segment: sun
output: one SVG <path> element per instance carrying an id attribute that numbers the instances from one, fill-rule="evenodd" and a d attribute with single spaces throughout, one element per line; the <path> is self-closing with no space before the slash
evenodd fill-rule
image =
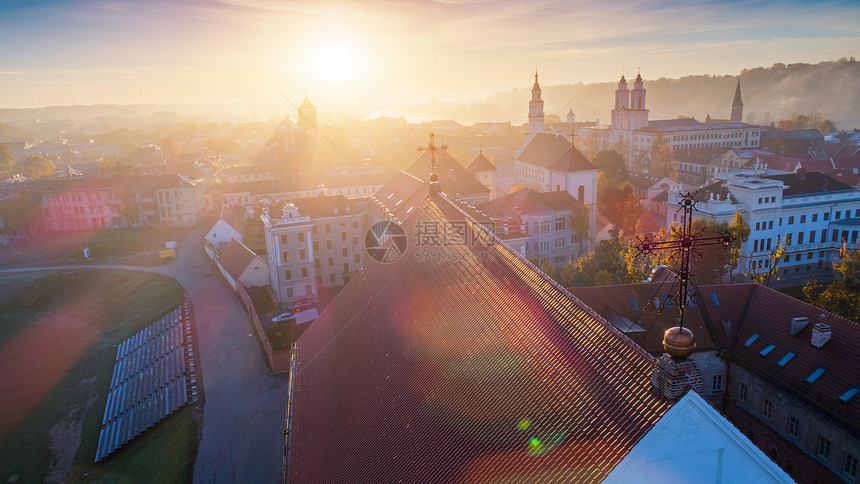
<path id="1" fill-rule="evenodd" d="M 336 43 L 330 43 L 325 45 L 317 52 L 316 59 L 316 65 L 318 74 L 321 79 L 327 82 L 341 82 L 349 79 L 353 73 L 355 66 L 355 54 L 348 48 L 342 44 Z"/>

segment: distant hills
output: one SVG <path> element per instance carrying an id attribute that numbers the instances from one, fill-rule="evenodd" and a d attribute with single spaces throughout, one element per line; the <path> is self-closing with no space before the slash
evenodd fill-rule
<path id="1" fill-rule="evenodd" d="M 860 62 L 852 58 L 813 64 L 775 64 L 769 68 L 758 67 L 740 72 L 744 107 L 744 121 L 756 124 L 769 124 L 797 113 L 820 113 L 843 129 L 860 128 Z M 709 114 L 715 118 L 728 118 L 738 76 L 695 75 L 674 79 L 648 77 L 659 73 L 642 72 L 647 92 L 646 107 L 651 110 L 649 119 L 667 119 L 683 115 L 702 120 Z M 571 107 L 579 121 L 592 121 L 599 119 L 602 125 L 608 123 L 618 79 L 603 83 L 566 85 L 542 85 L 546 114 L 557 114 L 563 119 Z M 491 120 L 509 120 L 517 124 L 527 121 L 527 108 L 531 87 L 530 83 L 522 88 L 495 94 L 484 99 L 461 103 L 443 103 L 413 107 L 414 111 L 432 112 L 433 115 L 468 123 Z M 629 81 L 636 75 L 630 72 Z"/>
<path id="2" fill-rule="evenodd" d="M 758 67 L 740 72 L 745 121 L 763 126 L 798 113 L 820 113 L 842 129 L 860 128 L 860 62 L 852 58 L 811 64 L 775 64 L 770 67 Z M 240 103 L 208 103 L 210 104 L 62 106 L 26 109 L 0 109 L 0 122 L 33 118 L 83 120 L 99 123 L 129 123 L 132 118 L 144 124 L 167 124 L 190 120 L 260 118 L 268 115 L 283 116 L 286 111 L 282 103 L 275 105 Z M 738 76 L 695 75 L 674 79 L 649 77 L 660 73 L 642 72 L 647 92 L 646 104 L 652 120 L 690 116 L 703 120 L 708 113 L 715 118 L 728 118 Z M 531 85 L 530 81 L 523 87 L 468 101 L 438 102 L 397 107 L 398 112 L 411 113 L 424 118 L 452 119 L 465 124 L 488 121 L 526 123 Z M 582 84 L 542 85 L 546 115 L 556 114 L 563 119 L 571 107 L 579 122 L 600 120 L 601 125 L 608 123 L 618 79 L 612 79 L 602 83 Z M 323 123 L 335 115 L 321 108 L 320 116 Z M 325 105 L 324 100 L 318 100 L 318 105 Z"/>

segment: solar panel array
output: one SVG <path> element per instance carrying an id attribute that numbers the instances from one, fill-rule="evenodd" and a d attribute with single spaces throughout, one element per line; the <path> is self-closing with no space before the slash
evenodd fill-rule
<path id="1" fill-rule="evenodd" d="M 197 401 L 197 389 L 191 339 L 190 312 L 187 302 L 119 344 L 95 459 L 97 463 L 158 422 L 190 401 Z"/>

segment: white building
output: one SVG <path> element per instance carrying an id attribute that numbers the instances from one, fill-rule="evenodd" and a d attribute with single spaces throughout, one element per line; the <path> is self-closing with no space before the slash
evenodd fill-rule
<path id="1" fill-rule="evenodd" d="M 615 93 L 615 106 L 611 113 L 611 124 L 607 126 L 584 127 L 580 129 L 581 139 L 590 136 L 596 139 L 597 149 L 606 149 L 623 146 L 623 154 L 628 162 L 640 156 L 650 156 L 650 148 L 655 139 L 662 136 L 673 151 L 703 148 L 757 148 L 760 142 L 760 127 L 740 122 L 742 111 L 742 104 L 738 105 L 740 101 L 740 85 L 738 81 L 730 120 L 708 120 L 704 123 L 692 119 L 648 120 L 649 111 L 646 107 L 646 91 L 641 75 L 637 75 L 632 90 L 628 88 L 627 80 L 622 75 Z"/>
<path id="2" fill-rule="evenodd" d="M 844 243 L 850 249 L 860 247 L 857 236 L 860 229 L 860 191 L 824 174 L 816 172 L 765 175 L 760 171 L 721 173 L 722 180 L 702 188 L 695 195 L 697 202 L 693 217 L 720 222 L 730 221 L 735 212 L 740 212 L 751 229 L 749 239 L 741 248 L 742 268 L 752 264 L 759 269 L 768 269 L 770 265 L 769 253 L 780 241 L 786 245 L 785 256 L 779 264 L 779 272 L 783 279 L 794 277 L 805 279 L 817 272 L 828 270 Z M 667 210 L 667 224 L 679 223 L 682 214 L 675 210 Z M 675 209 L 680 198 L 677 190 L 669 193 L 667 204 Z"/>

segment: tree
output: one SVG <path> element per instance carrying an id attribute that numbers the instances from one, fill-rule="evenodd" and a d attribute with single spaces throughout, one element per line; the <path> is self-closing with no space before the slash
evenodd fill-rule
<path id="1" fill-rule="evenodd" d="M 28 198 L 20 195 L 16 195 L 4 201 L 0 205 L 0 232 L 4 232 L 15 231 L 20 232 L 28 229 L 35 225 L 35 219 L 38 214 L 38 210 L 35 204 Z"/>
<path id="2" fill-rule="evenodd" d="M 605 150 L 599 152 L 589 159 L 604 175 L 604 182 L 608 185 L 613 186 L 617 186 L 628 180 L 629 173 L 623 157 L 620 153 L 614 150 Z"/>
<path id="3" fill-rule="evenodd" d="M 21 170 L 24 175 L 34 180 L 51 176 L 56 175 L 56 167 L 53 161 L 41 155 L 37 154 L 28 157 L 21 165 Z"/>
<path id="4" fill-rule="evenodd" d="M 675 155 L 668 142 L 662 135 L 658 135 L 652 142 L 651 149 L 651 160 L 649 168 L 649 175 L 660 177 L 667 177 L 673 180 L 678 180 L 678 173 Z"/>
<path id="5" fill-rule="evenodd" d="M 169 136 L 162 139 L 158 144 L 165 156 L 173 156 L 182 153 L 182 149 L 178 142 L 172 137 Z"/>
<path id="6" fill-rule="evenodd" d="M 860 249 L 848 250 L 844 247 L 840 252 L 839 260 L 833 262 L 834 279 L 826 287 L 814 279 L 807 282 L 802 290 L 807 301 L 826 310 L 856 322 L 860 323 Z"/>
<path id="7" fill-rule="evenodd" d="M 770 282 L 779 280 L 778 266 L 784 255 L 786 247 L 778 238 L 776 245 L 770 251 L 766 257 L 763 267 L 759 268 L 756 261 L 750 261 L 747 271 L 747 275 L 751 281 L 769 287 Z"/>
<path id="8" fill-rule="evenodd" d="M 573 209 L 570 214 L 569 221 L 571 232 L 578 237 L 580 248 L 578 256 L 582 257 L 584 253 L 583 243 L 585 238 L 589 235 L 590 226 L 589 207 L 582 203 L 578 203 Z"/>
<path id="9" fill-rule="evenodd" d="M 731 249 L 731 255 L 729 261 L 729 282 L 732 282 L 734 271 L 740 266 L 741 252 L 741 246 L 748 240 L 751 230 L 749 226 L 744 219 L 741 212 L 736 212 L 728 227 L 732 234 L 733 238 Z"/>
<path id="10" fill-rule="evenodd" d="M 636 228 L 636 224 L 644 209 L 640 204 L 633 187 L 629 182 L 624 182 L 620 186 L 613 188 L 607 188 L 602 194 L 599 200 L 599 204 L 601 207 L 601 212 L 613 225 L 616 233 L 632 237 L 635 233 Z"/>
<path id="11" fill-rule="evenodd" d="M 790 118 L 779 120 L 777 124 L 778 128 L 787 130 L 806 129 L 817 129 L 823 134 L 837 130 L 835 125 L 830 119 L 823 119 L 821 113 L 809 114 L 811 115 L 801 114 L 793 114 Z"/>
<path id="12" fill-rule="evenodd" d="M 12 154 L 8 148 L 4 145 L 0 144 L 0 179 L 8 177 L 14 174 L 15 166 L 15 160 Z"/>

